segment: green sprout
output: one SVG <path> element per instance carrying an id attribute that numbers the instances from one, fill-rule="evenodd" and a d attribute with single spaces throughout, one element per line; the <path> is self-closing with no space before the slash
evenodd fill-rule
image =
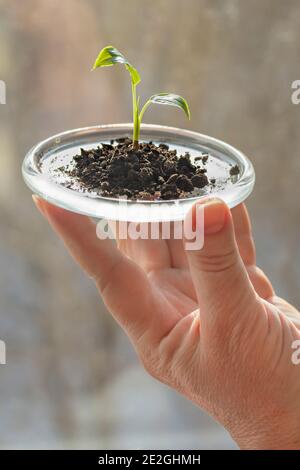
<path id="1" fill-rule="evenodd" d="M 132 93 L 133 115 L 133 145 L 136 150 L 139 145 L 140 127 L 143 116 L 150 104 L 161 104 L 173 106 L 181 108 L 190 120 L 190 110 L 187 101 L 179 95 L 166 93 L 159 93 L 151 96 L 146 102 L 140 110 L 140 99 L 137 95 L 136 88 L 141 80 L 139 73 L 115 47 L 111 46 L 107 46 L 101 50 L 93 66 L 92 71 L 99 67 L 110 66 L 117 64 L 124 64 L 131 77 Z"/>

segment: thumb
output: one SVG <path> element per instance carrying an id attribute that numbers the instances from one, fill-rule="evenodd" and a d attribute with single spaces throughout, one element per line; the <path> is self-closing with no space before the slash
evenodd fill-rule
<path id="1" fill-rule="evenodd" d="M 204 230 L 204 246 L 199 250 L 186 250 L 192 277 L 198 299 L 201 315 L 201 327 L 209 327 L 235 325 L 244 318 L 257 301 L 255 292 L 250 281 L 246 270 L 239 253 L 235 238 L 231 213 L 227 205 L 221 199 L 205 199 L 196 203 L 187 217 L 192 220 L 194 230 Z M 204 227 L 199 225 L 197 212 L 204 209 Z"/>

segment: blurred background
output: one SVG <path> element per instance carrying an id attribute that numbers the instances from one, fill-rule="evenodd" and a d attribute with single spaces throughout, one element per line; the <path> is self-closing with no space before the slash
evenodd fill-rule
<path id="1" fill-rule="evenodd" d="M 171 390 L 148 377 L 139 364 L 128 341 L 107 313 L 94 287 L 70 258 L 59 241 L 33 206 L 30 193 L 23 183 L 20 171 L 22 159 L 29 148 L 40 140 L 63 130 L 97 124 L 127 122 L 131 119 L 131 95 L 129 77 L 122 67 L 90 73 L 91 66 L 99 50 L 107 44 L 113 44 L 126 54 L 142 75 L 141 98 L 163 90 L 183 94 L 190 104 L 193 119 L 187 124 L 182 112 L 153 106 L 145 121 L 189 128 L 223 139 L 245 152 L 253 161 L 257 176 L 256 187 L 248 202 L 256 240 L 259 264 L 270 276 L 278 293 L 300 307 L 300 206 L 299 202 L 300 152 L 300 107 L 291 103 L 291 82 L 300 78 L 300 5 L 298 0 L 254 0 L 250 2 L 234 0 L 20 0 L 0 0 L 0 78 L 7 84 L 7 104 L 0 107 L 0 337 L 7 344 L 7 365 L 0 367 L 0 448 L 236 448 L 228 434 L 205 414 Z"/>

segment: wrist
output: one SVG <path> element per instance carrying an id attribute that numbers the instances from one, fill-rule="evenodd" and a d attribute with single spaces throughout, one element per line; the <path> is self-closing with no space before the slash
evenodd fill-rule
<path id="1" fill-rule="evenodd" d="M 300 420 L 299 416 L 295 414 L 294 416 L 276 417 L 266 417 L 260 422 L 255 425 L 239 427 L 239 429 L 230 433 L 235 441 L 242 450 L 300 450 Z"/>

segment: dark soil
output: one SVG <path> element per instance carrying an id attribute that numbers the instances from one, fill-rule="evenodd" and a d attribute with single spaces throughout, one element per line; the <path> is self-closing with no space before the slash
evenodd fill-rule
<path id="1" fill-rule="evenodd" d="M 239 169 L 238 165 L 234 165 L 230 170 L 230 174 L 231 176 L 235 176 L 238 175 L 240 170 Z"/>
<path id="2" fill-rule="evenodd" d="M 72 169 L 64 171 L 70 176 L 79 182 L 85 190 L 95 192 L 103 197 L 126 198 L 133 200 L 165 200 L 191 197 L 198 190 L 216 182 L 212 180 L 210 182 L 205 173 L 207 172 L 205 165 L 208 159 L 208 155 L 204 153 L 195 158 L 195 164 L 191 160 L 190 154 L 178 155 L 176 150 L 170 150 L 167 144 L 156 145 L 151 142 L 147 143 L 140 143 L 138 150 L 133 149 L 132 140 L 128 138 L 122 138 L 107 144 L 102 144 L 96 148 L 89 150 L 81 149 L 81 154 L 74 157 Z M 230 175 L 236 175 L 239 171 L 239 167 L 231 167 Z"/>

